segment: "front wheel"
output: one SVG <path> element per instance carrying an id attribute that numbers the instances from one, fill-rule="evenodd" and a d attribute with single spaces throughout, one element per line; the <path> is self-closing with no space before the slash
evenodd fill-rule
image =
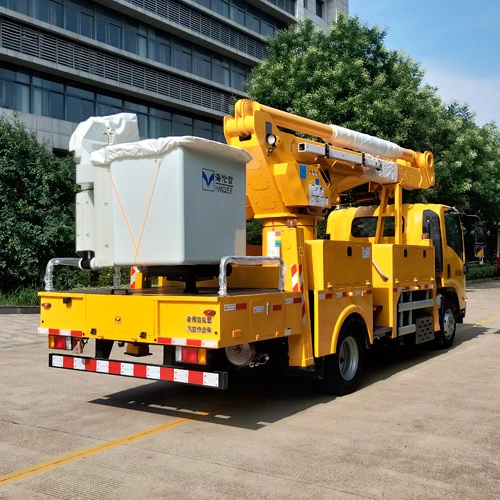
<path id="1" fill-rule="evenodd" d="M 439 348 L 446 349 L 451 347 L 455 339 L 457 318 L 456 308 L 453 302 L 445 298 L 444 297 L 441 311 L 441 319 L 440 323 L 441 327 L 440 331 L 436 335 L 436 344 Z"/>
<path id="2" fill-rule="evenodd" d="M 364 324 L 359 319 L 352 319 L 345 322 L 338 337 L 336 353 L 325 357 L 324 364 L 324 374 L 323 381 L 326 392 L 341 396 L 349 394 L 355 391 L 358 387 L 361 379 L 364 354 Z"/>

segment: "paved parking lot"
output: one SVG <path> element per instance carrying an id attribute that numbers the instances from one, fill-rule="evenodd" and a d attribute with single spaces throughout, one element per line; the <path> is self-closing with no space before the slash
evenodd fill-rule
<path id="1" fill-rule="evenodd" d="M 36 344 L 44 343 L 45 339 L 40 336 L 37 331 L 39 320 L 39 315 L 35 314 L 0 314 L 0 349 L 6 349 Z"/>
<path id="2" fill-rule="evenodd" d="M 469 304 L 466 324 L 460 326 L 455 347 L 445 352 L 419 349 L 401 352 L 385 351 L 369 357 L 362 390 L 343 398 L 325 397 L 311 384 L 294 378 L 280 385 L 267 380 L 240 379 L 226 392 L 95 374 L 80 373 L 47 368 L 48 348 L 36 331 L 38 315 L 0 315 L 0 486 L 0 499 L 139 499 L 146 498 L 209 499 L 498 499 L 500 495 L 500 308 L 500 281 L 475 284 L 468 289 Z"/>

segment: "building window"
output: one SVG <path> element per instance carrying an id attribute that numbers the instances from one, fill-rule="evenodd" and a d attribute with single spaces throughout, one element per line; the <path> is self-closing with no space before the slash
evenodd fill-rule
<path id="1" fill-rule="evenodd" d="M 99 12 L 96 23 L 96 37 L 98 41 L 118 48 L 122 48 L 122 34 L 121 19 L 115 19 Z"/>
<path id="2" fill-rule="evenodd" d="M 194 122 L 194 134 L 195 136 L 204 138 L 208 139 L 212 139 L 213 134 L 212 131 L 212 124 L 209 122 L 197 119 L 195 119 Z"/>
<path id="3" fill-rule="evenodd" d="M 193 135 L 193 119 L 189 117 L 183 115 L 177 114 L 173 114 L 173 135 L 176 136 Z"/>
<path id="4" fill-rule="evenodd" d="M 154 138 L 167 137 L 172 135 L 172 117 L 171 113 L 156 109 L 157 108 L 150 108 L 149 124 L 149 128 L 150 136 Z"/>
<path id="5" fill-rule="evenodd" d="M 323 18 L 324 2 L 319 0 L 316 0 L 316 15 L 321 18 Z"/>
<path id="6" fill-rule="evenodd" d="M 194 74 L 201 77 L 208 79 L 212 79 L 212 60 L 210 55 L 205 54 L 198 51 L 194 51 Z"/>
<path id="7" fill-rule="evenodd" d="M 85 36 L 90 38 L 94 38 L 94 17 L 85 13 L 81 13 L 81 27 L 80 32 L 82 36 Z"/>
<path id="8" fill-rule="evenodd" d="M 213 127 L 213 140 L 223 143 L 226 143 L 225 137 L 223 132 L 223 128 L 220 124 L 215 124 Z"/>
<path id="9" fill-rule="evenodd" d="M 26 0 L 28 13 L 39 19 L 64 27 L 70 31 L 140 56 L 222 84 L 228 87 L 232 85 L 239 90 L 244 90 L 243 83 L 250 68 L 245 65 L 243 70 L 230 67 L 231 60 L 224 58 L 224 63 L 219 62 L 222 58 L 208 48 L 196 45 L 186 40 L 181 39 L 90 1 L 82 0 Z M 210 0 L 213 8 L 233 18 L 238 23 L 255 32 L 270 35 L 274 34 L 276 21 L 266 14 L 240 0 Z M 6 5 L 17 10 L 24 10 L 23 2 L 15 0 L 0 0 L 0 5 Z M 88 61 L 92 65 L 94 61 Z"/>
<path id="10" fill-rule="evenodd" d="M 238 5 L 231 5 L 231 19 L 235 21 L 237 23 L 243 26 L 245 26 L 245 11 L 243 7 Z"/>
<path id="11" fill-rule="evenodd" d="M 119 26 L 115 24 L 111 23 L 109 26 L 109 44 L 112 45 L 117 48 L 121 48 L 122 47 L 121 38 L 122 28 Z"/>
<path id="12" fill-rule="evenodd" d="M 178 41 L 176 41 L 173 46 L 173 66 L 178 69 L 188 72 L 192 72 L 192 59 L 191 48 L 187 45 Z"/>
<path id="13" fill-rule="evenodd" d="M 229 2 L 226 0 L 212 0 L 212 9 L 217 13 L 227 18 L 229 18 Z"/>
<path id="14" fill-rule="evenodd" d="M 84 6 L 76 2 L 68 1 L 65 5 L 65 25 L 66 29 L 90 38 L 94 38 L 94 20 L 93 9 Z"/>
<path id="15" fill-rule="evenodd" d="M 50 0 L 49 9 L 49 22 L 59 27 L 64 27 L 64 23 L 63 6 L 61 1 Z"/>
<path id="16" fill-rule="evenodd" d="M 230 85 L 230 69 L 229 60 L 225 59 L 214 58 L 213 63 L 213 80 L 218 83 L 222 84 L 229 87 Z"/>
<path id="17" fill-rule="evenodd" d="M 36 18 L 42 21 L 49 22 L 49 0 L 33 0 L 32 7 L 32 15 Z M 2 4 L 1 0 L 0 4 Z"/>
<path id="18" fill-rule="evenodd" d="M 8 69 L 17 67 L 8 65 L 5 69 L 0 67 L 0 107 L 12 109 L 19 111 L 78 123 L 85 120 L 91 116 L 103 116 L 123 112 L 131 112 L 137 115 L 141 138 L 150 137 L 155 138 L 176 135 L 195 135 L 219 141 L 225 143 L 221 122 L 205 120 L 186 114 L 174 113 L 150 106 L 146 103 L 141 103 L 133 101 L 124 101 L 120 98 L 105 94 L 96 93 L 82 86 L 82 88 L 29 74 L 22 70 Z"/>
<path id="19" fill-rule="evenodd" d="M 33 93 L 33 110 L 34 114 L 63 120 L 65 119 L 64 98 L 64 94 L 41 88 L 34 88 Z"/>
<path id="20" fill-rule="evenodd" d="M 275 27 L 271 24 L 265 21 L 262 21 L 261 24 L 261 34 L 265 36 L 274 36 L 275 31 Z"/>
<path id="21" fill-rule="evenodd" d="M 78 123 L 87 119 L 95 114 L 95 94 L 92 92 L 83 90 L 75 87 L 67 86 L 66 91 L 67 97 L 66 102 L 67 106 L 66 119 L 72 122 Z"/>

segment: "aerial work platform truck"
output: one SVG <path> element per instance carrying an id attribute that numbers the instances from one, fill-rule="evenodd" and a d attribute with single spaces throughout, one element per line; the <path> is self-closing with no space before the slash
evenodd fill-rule
<path id="1" fill-rule="evenodd" d="M 463 320 L 466 310 L 464 252 L 461 221 L 457 210 L 440 204 L 403 204 L 403 190 L 426 189 L 435 184 L 433 153 L 408 150 L 394 143 L 334 125 L 326 125 L 246 100 L 236 102 L 234 115 L 223 120 L 227 145 L 194 137 L 172 137 L 139 141 L 136 117 L 126 114 L 90 119 L 77 126 L 69 148 L 75 152 L 77 181 L 81 189 L 76 198 L 76 258 L 54 258 L 47 264 L 46 290 L 41 293 L 41 333 L 48 335 L 51 367 L 227 389 L 232 371 L 273 363 L 290 373 L 317 378 L 328 392 L 343 395 L 353 392 L 360 385 L 364 354 L 374 343 L 421 344 L 427 342 L 446 349 L 453 344 L 457 323 Z M 131 267 L 132 284 L 108 289 L 54 291 L 52 275 L 55 266 L 67 264 L 86 269 L 112 268 Z M 246 248 L 245 223 L 253 217 L 262 224 L 262 248 Z M 318 222 L 326 218 L 326 239 L 318 239 Z M 148 357 L 155 350 L 161 350 L 161 359 L 154 364 Z"/>

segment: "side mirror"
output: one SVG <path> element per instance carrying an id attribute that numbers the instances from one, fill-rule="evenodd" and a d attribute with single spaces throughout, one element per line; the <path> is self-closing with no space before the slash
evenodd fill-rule
<path id="1" fill-rule="evenodd" d="M 468 263 L 464 263 L 463 266 L 463 275 L 466 276 L 468 272 Z"/>

